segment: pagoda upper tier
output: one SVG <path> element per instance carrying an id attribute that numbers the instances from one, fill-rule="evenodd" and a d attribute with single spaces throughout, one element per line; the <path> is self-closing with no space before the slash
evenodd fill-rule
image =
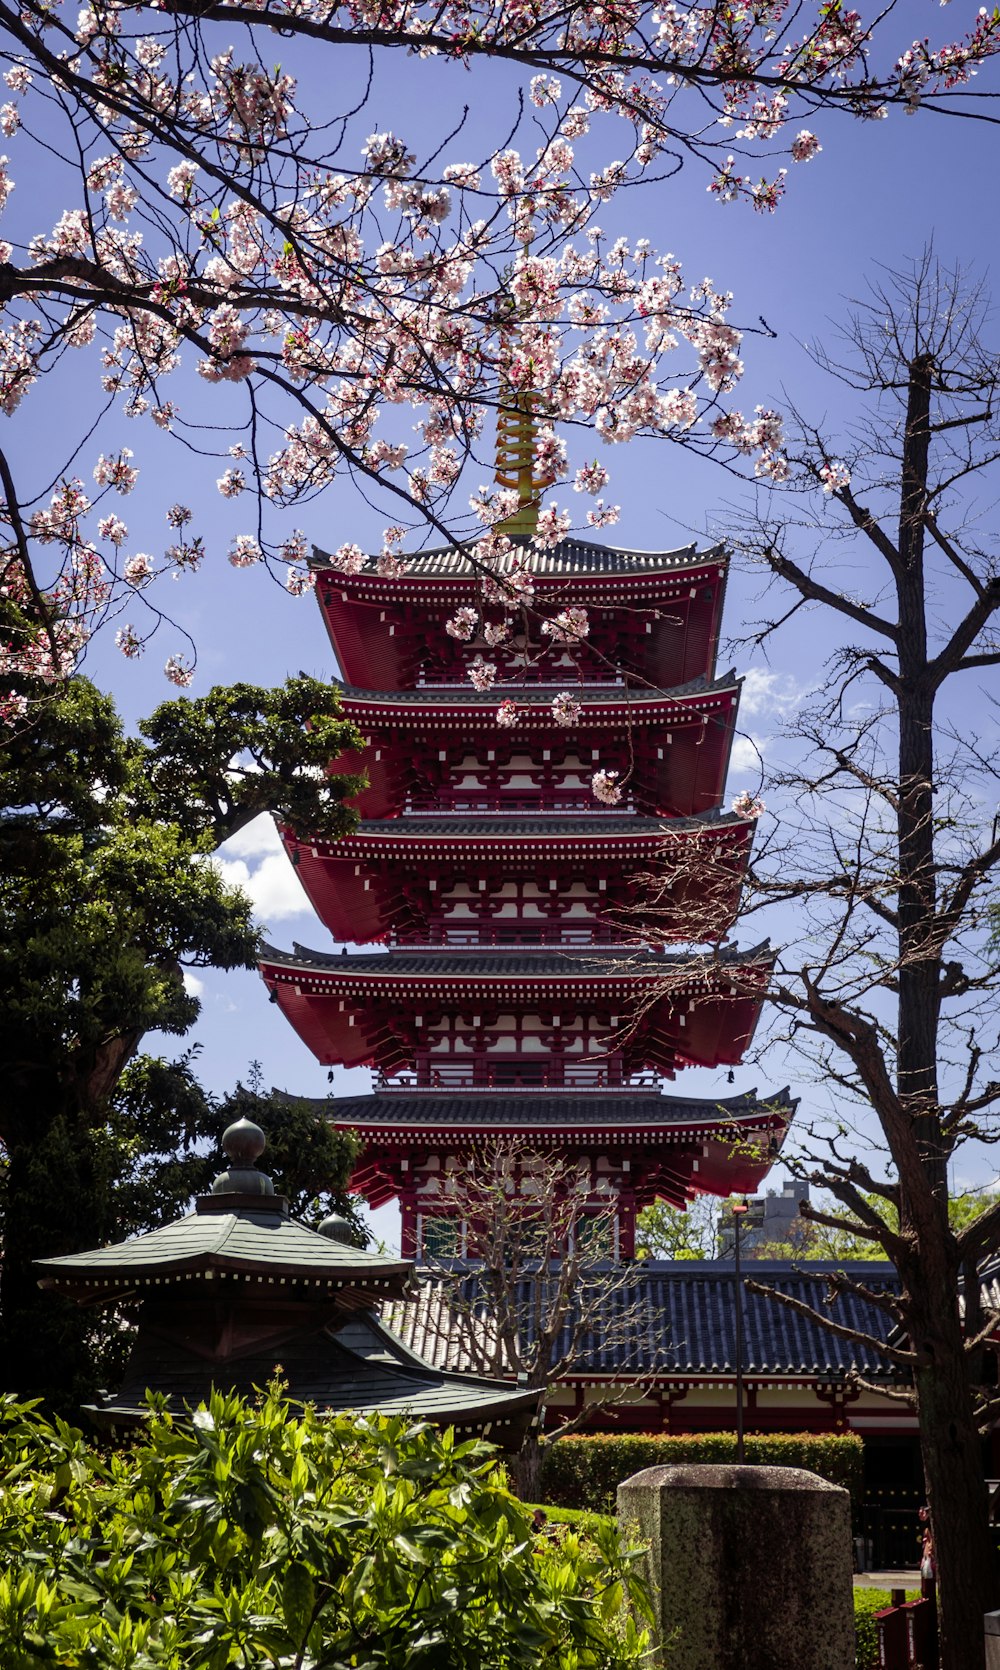
<path id="1" fill-rule="evenodd" d="M 665 821 L 605 810 L 589 814 L 419 815 L 362 822 L 352 835 L 332 842 L 311 841 L 284 830 L 283 841 L 311 903 L 335 939 L 357 943 L 386 940 L 402 945 L 610 944 L 636 934 L 635 899 L 644 894 L 643 919 L 663 940 L 718 942 L 734 923 L 754 822 L 734 814 Z"/>
<path id="2" fill-rule="evenodd" d="M 296 945 L 291 955 L 265 946 L 259 967 L 273 997 L 303 1040 L 324 1065 L 374 1066 L 386 1081 L 406 1074 L 404 1081 L 423 1088 L 633 1086 L 646 1069 L 670 1078 L 683 1065 L 714 1067 L 738 1064 L 756 1025 L 774 959 L 766 944 L 747 953 L 665 954 L 633 948 L 424 951 L 408 950 L 356 955 L 320 953 Z"/>
<path id="3" fill-rule="evenodd" d="M 623 805 L 650 816 L 691 817 L 715 810 L 721 802 L 735 728 L 741 682 L 732 672 L 710 683 L 701 678 L 670 690 L 628 690 L 620 686 L 574 687 L 572 693 L 582 710 L 571 728 L 561 724 L 553 712 L 553 687 L 516 689 L 517 723 L 509 728 L 496 724 L 499 693 L 466 687 L 377 692 L 339 685 L 343 717 L 353 720 L 369 740 L 365 749 L 340 755 L 337 769 L 367 775 L 370 785 L 356 800 L 363 819 L 395 818 L 405 811 L 508 812 L 531 810 L 593 812 L 592 773 L 608 756 L 630 761 Z"/>
<path id="4" fill-rule="evenodd" d="M 488 651 L 504 678 L 552 680 L 564 675 L 590 683 L 619 682 L 624 674 L 659 689 L 713 675 L 727 574 L 727 554 L 720 548 L 644 552 L 623 550 L 573 538 L 545 552 L 517 538 L 506 555 L 490 562 L 499 576 L 516 569 L 530 570 L 535 589 L 531 615 L 514 623 L 509 641 Z M 445 624 L 459 606 L 482 602 L 482 579 L 473 562 L 460 550 L 444 547 L 407 555 L 404 574 L 380 575 L 374 556 L 354 575 L 339 571 L 331 557 L 316 548 L 313 561 L 324 618 L 339 665 L 348 683 L 362 688 L 392 690 L 431 684 L 467 684 L 469 645 L 446 634 Z M 544 617 L 563 609 L 568 601 L 586 608 L 591 619 L 588 640 L 558 656 L 541 631 Z"/>
<path id="5" fill-rule="evenodd" d="M 364 1147 L 354 1181 L 374 1207 L 415 1190 L 413 1205 L 440 1211 L 447 1203 L 446 1179 L 481 1137 L 517 1139 L 539 1153 L 592 1157 L 591 1189 L 596 1198 L 610 1190 L 629 1193 L 634 1212 L 661 1198 L 682 1206 L 694 1191 L 725 1193 L 753 1188 L 769 1169 L 796 1105 L 786 1088 L 765 1100 L 752 1093 L 715 1100 L 663 1096 L 651 1091 L 557 1092 L 540 1099 L 499 1092 L 487 1098 L 428 1092 L 335 1098 L 312 1105 L 339 1126 L 355 1130 Z M 446 1156 L 439 1168 L 434 1166 L 434 1156 Z"/>

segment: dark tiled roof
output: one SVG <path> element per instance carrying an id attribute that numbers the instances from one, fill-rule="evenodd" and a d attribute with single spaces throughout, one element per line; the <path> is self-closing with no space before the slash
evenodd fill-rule
<path id="1" fill-rule="evenodd" d="M 391 691 L 372 690 L 345 684 L 335 678 L 330 681 L 333 688 L 348 702 L 364 702 L 371 705 L 429 707 L 452 706 L 493 708 L 504 698 L 514 699 L 519 706 L 542 709 L 551 707 L 553 691 L 566 685 L 565 673 L 553 678 L 550 686 L 506 684 L 484 691 L 474 690 L 471 685 L 443 685 Z M 582 703 L 625 708 L 643 702 L 672 702 L 699 695 L 715 695 L 742 685 L 734 668 L 713 680 L 699 677 L 665 691 L 637 684 L 627 689 L 621 685 L 572 686 L 572 695 Z"/>
<path id="2" fill-rule="evenodd" d="M 581 1375 L 621 1373 L 643 1377 L 734 1374 L 736 1287 L 733 1266 L 722 1263 L 649 1263 L 628 1267 L 623 1283 L 614 1265 L 594 1274 L 588 1307 L 594 1323 L 575 1359 L 573 1372 Z M 867 1375 L 887 1374 L 890 1365 L 875 1349 L 840 1337 L 771 1297 L 743 1292 L 743 1367 L 749 1375 L 830 1377 L 855 1368 Z M 822 1314 L 882 1341 L 888 1340 L 894 1321 L 886 1312 L 855 1295 L 843 1295 L 830 1304 L 825 1273 L 845 1266 L 809 1263 L 797 1271 L 786 1263 L 752 1262 L 743 1273 L 773 1289 L 801 1299 Z M 431 1361 L 457 1368 L 472 1366 L 436 1278 L 427 1281 L 416 1304 L 392 1306 L 386 1313 L 404 1338 Z M 899 1290 L 898 1278 L 887 1263 L 846 1266 L 870 1287 L 892 1294 Z M 517 1294 L 524 1334 L 532 1334 L 533 1284 L 546 1276 L 523 1280 Z M 478 1280 L 474 1273 L 461 1278 L 463 1304 L 476 1304 Z M 559 1350 L 570 1348 L 572 1335 L 567 1327 Z M 488 1327 L 489 1305 L 482 1301 L 480 1314 Z"/>
<path id="3" fill-rule="evenodd" d="M 540 1126 L 555 1128 L 605 1127 L 618 1125 L 659 1127 L 668 1124 L 705 1124 L 734 1122 L 773 1113 L 790 1117 L 795 1105 L 787 1088 L 759 1100 L 756 1092 L 717 1100 L 675 1097 L 653 1093 L 581 1094 L 534 1091 L 515 1096 L 503 1091 L 484 1091 L 469 1095 L 410 1090 L 380 1095 L 316 1099 L 309 1104 L 340 1126 L 453 1126 L 465 1129 L 519 1128 Z"/>
<path id="4" fill-rule="evenodd" d="M 600 813 L 557 812 L 549 813 L 519 812 L 507 815 L 430 814 L 423 816 L 409 814 L 397 818 L 361 820 L 347 840 L 373 836 L 390 839 L 395 835 L 447 838 L 484 837 L 574 837 L 598 834 L 609 839 L 674 835 L 680 832 L 704 832 L 744 828 L 749 821 L 732 813 L 709 812 L 691 817 L 661 818 L 609 811 Z M 330 843 L 334 850 L 339 843 Z"/>
<path id="5" fill-rule="evenodd" d="M 397 949 L 388 952 L 352 954 L 316 951 L 294 942 L 291 954 L 266 944 L 261 947 L 260 965 L 326 969 L 347 975 L 372 974 L 396 978 L 481 975 L 497 980 L 513 977 L 611 978 L 620 973 L 675 970 L 696 979 L 710 974 L 715 967 L 747 967 L 761 962 L 770 955 L 768 941 L 744 952 L 726 946 L 717 953 L 660 953 L 630 946 L 583 950 L 522 947 L 459 950 Z"/>
<path id="6" fill-rule="evenodd" d="M 244 1208 L 228 1211 L 196 1212 L 132 1240 L 90 1251 L 37 1261 L 36 1268 L 44 1273 L 45 1286 L 91 1282 L 99 1286 L 112 1283 L 116 1277 L 139 1282 L 176 1276 L 187 1278 L 209 1270 L 223 1272 L 268 1271 L 290 1277 L 303 1274 L 313 1283 L 324 1278 L 332 1284 L 395 1289 L 406 1285 L 409 1263 L 366 1252 L 329 1239 L 284 1216 L 280 1210 Z"/>
<path id="7" fill-rule="evenodd" d="M 178 1411 L 207 1399 L 212 1387 L 251 1397 L 272 1378 L 278 1363 L 293 1401 L 313 1403 L 320 1411 L 397 1414 L 481 1428 L 487 1420 L 524 1430 L 536 1411 L 540 1393 L 520 1390 L 498 1381 L 461 1375 L 421 1360 L 370 1312 L 360 1312 L 345 1326 L 313 1329 L 254 1352 L 214 1363 L 152 1333 L 140 1337 L 129 1363 L 123 1387 L 93 1412 L 105 1422 L 144 1414 L 146 1386 L 153 1386 Z"/>
<path id="8" fill-rule="evenodd" d="M 655 574 L 727 561 L 723 547 L 717 546 L 699 551 L 693 544 L 670 551 L 651 552 L 621 549 L 571 537 L 560 542 L 550 551 L 540 551 L 524 541 L 515 541 L 510 555 L 496 563 L 497 572 L 507 572 L 514 563 L 541 577 L 608 574 L 619 577 L 630 574 Z M 405 555 L 409 573 L 415 576 L 471 577 L 475 571 L 465 556 L 453 547 L 443 546 Z M 314 546 L 312 564 L 322 570 L 330 570 L 330 556 Z M 377 558 L 369 555 L 364 573 L 374 576 Z"/>

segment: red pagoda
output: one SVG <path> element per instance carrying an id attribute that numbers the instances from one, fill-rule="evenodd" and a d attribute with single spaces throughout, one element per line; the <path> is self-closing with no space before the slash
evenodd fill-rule
<path id="1" fill-rule="evenodd" d="M 337 768 L 367 775 L 356 833 L 333 844 L 284 838 L 312 905 L 343 949 L 338 953 L 266 950 L 260 969 L 275 1001 L 323 1064 L 373 1068 L 373 1095 L 332 1100 L 333 1118 L 365 1141 L 352 1185 L 375 1206 L 399 1199 L 404 1257 L 458 1250 L 449 1179 L 481 1140 L 505 1136 L 576 1161 L 598 1212 L 614 1206 L 617 1258 L 633 1255 L 635 1214 L 657 1198 L 682 1206 L 696 1194 L 755 1190 L 768 1169 L 791 1116 L 787 1093 L 694 1101 L 664 1095 L 661 1084 L 689 1064 L 725 1070 L 739 1064 L 754 1030 L 772 964 L 766 946 L 740 954 L 723 943 L 735 917 L 754 818 L 720 811 L 739 701 L 740 680 L 715 668 L 727 559 L 720 549 L 642 553 L 569 538 L 547 551 L 532 543 L 530 510 L 507 525 L 512 538 L 492 586 L 465 553 L 442 547 L 407 557 L 405 571 L 371 557 L 351 570 L 316 552 L 317 594 L 341 673 L 342 709 L 367 740 Z M 593 774 L 613 768 L 612 805 L 594 799 Z M 638 898 L 649 898 L 650 945 L 633 912 Z M 503 594 L 505 575 L 531 605 L 515 609 Z"/>

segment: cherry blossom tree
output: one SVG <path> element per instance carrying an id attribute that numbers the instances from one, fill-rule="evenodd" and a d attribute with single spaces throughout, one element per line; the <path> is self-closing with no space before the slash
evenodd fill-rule
<path id="1" fill-rule="evenodd" d="M 312 496 L 348 476 L 386 512 L 381 571 L 404 567 L 407 536 L 463 542 L 502 602 L 522 607 L 526 576 L 498 575 L 524 485 L 489 482 L 460 503 L 460 480 L 478 461 L 485 426 L 530 412 L 535 425 L 527 471 L 538 545 L 562 538 L 575 514 L 547 492 L 562 482 L 593 501 L 583 522 L 598 529 L 616 521 L 605 466 L 589 460 L 572 470 L 565 436 L 577 429 L 611 443 L 650 433 L 705 450 L 748 456 L 765 479 L 783 469 L 778 416 L 760 409 L 747 419 L 728 403 L 742 373 L 741 337 L 723 284 L 687 282 L 680 260 L 640 239 L 604 236 L 596 216 L 623 192 L 696 163 L 715 197 L 773 211 L 793 170 L 815 158 L 821 140 L 806 123 L 838 111 L 866 120 L 920 104 L 981 114 L 971 78 L 1000 41 L 996 14 L 973 12 L 960 39 L 937 46 L 911 40 L 893 4 L 865 19 L 838 6 L 759 0 L 749 6 L 544 4 L 330 5 L 328 1 L 153 5 L 104 0 L 80 10 L 30 0 L 0 8 L 4 84 L 0 270 L 0 409 L 21 412 L 40 379 L 70 378 L 80 428 L 63 457 L 21 482 L 1 445 L 3 717 L 17 719 L 41 679 L 65 676 L 96 627 L 109 620 L 126 657 L 139 655 L 162 615 L 158 575 L 196 570 L 209 554 L 189 504 L 164 504 L 167 538 L 157 551 L 137 550 L 126 521 L 150 423 L 195 452 L 219 453 L 218 493 L 245 511 L 227 554 L 235 568 L 270 565 L 294 593 L 311 586 L 305 534 L 292 525 Z M 423 153 L 406 133 L 366 131 L 371 65 L 391 52 L 409 54 L 415 85 L 430 57 L 468 68 L 483 57 L 506 61 L 528 84 L 486 157 L 472 155 L 458 108 L 451 137 Z M 310 98 L 318 55 L 354 55 L 360 82 L 341 110 Z M 165 670 L 175 685 L 191 682 L 193 647 L 172 648 Z M 555 642 L 586 635 L 571 609 L 550 623 Z M 93 398 L 80 404 L 69 350 L 81 357 Z M 332 560 L 352 573 L 365 555 L 346 542 Z M 27 185 L 44 177 L 56 198 L 54 214 Z M 458 612 L 454 634 L 470 638 L 474 626 Z"/>

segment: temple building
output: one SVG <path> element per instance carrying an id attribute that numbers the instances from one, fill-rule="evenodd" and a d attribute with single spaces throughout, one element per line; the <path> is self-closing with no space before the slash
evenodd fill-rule
<path id="1" fill-rule="evenodd" d="M 158 1393 L 177 1416 L 208 1400 L 213 1389 L 251 1398 L 279 1373 L 292 1403 L 311 1403 L 322 1413 L 407 1414 L 469 1434 L 488 1436 L 503 1448 L 517 1450 L 538 1417 L 539 1393 L 430 1364 L 383 1325 L 378 1309 L 390 1302 L 412 1303 L 418 1294 L 411 1264 L 354 1247 L 348 1222 L 331 1213 L 316 1232 L 290 1219 L 288 1202 L 256 1164 L 266 1145 L 263 1131 L 243 1118 L 228 1128 L 221 1141 L 229 1164 L 186 1216 L 126 1242 L 36 1262 L 40 1286 L 85 1307 L 116 1306 L 136 1327 L 122 1385 L 85 1410 L 96 1426 L 115 1431 L 135 1426 L 149 1415 L 148 1391 Z"/>
<path id="2" fill-rule="evenodd" d="M 427 549 L 398 564 L 315 554 L 316 592 L 340 671 L 342 710 L 366 738 L 364 749 L 338 759 L 336 769 L 366 774 L 357 831 L 335 844 L 284 837 L 291 861 L 339 951 L 265 949 L 260 967 L 272 998 L 322 1064 L 372 1069 L 372 1094 L 332 1099 L 331 1116 L 365 1142 L 352 1185 L 373 1205 L 400 1202 L 403 1255 L 418 1259 L 458 1243 L 450 1182 L 476 1144 L 499 1135 L 575 1162 L 596 1213 L 613 1206 L 615 1258 L 634 1255 L 636 1212 L 657 1199 L 681 1206 L 698 1194 L 755 1190 L 773 1162 L 793 1110 L 787 1094 L 730 1096 L 722 1089 L 752 1039 L 773 962 L 767 946 L 739 952 L 728 943 L 754 832 L 753 809 L 721 810 L 741 691 L 736 675 L 715 668 L 728 560 L 720 548 L 640 552 L 570 538 L 545 551 L 532 543 L 530 509 L 511 520 L 509 548 L 491 582 L 461 550 Z M 689 1065 L 719 1070 L 720 1094 L 701 1101 L 663 1089 Z"/>

